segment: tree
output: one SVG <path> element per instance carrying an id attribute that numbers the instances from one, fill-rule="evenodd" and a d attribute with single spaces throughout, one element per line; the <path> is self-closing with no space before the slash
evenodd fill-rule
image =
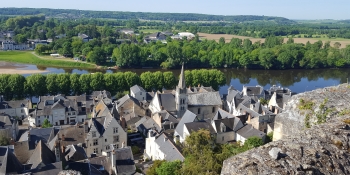
<path id="1" fill-rule="evenodd" d="M 109 91 L 111 94 L 115 94 L 119 91 L 117 89 L 118 87 L 118 82 L 117 78 L 114 74 L 108 73 L 109 74 L 104 74 L 105 89 Z"/>
<path id="2" fill-rule="evenodd" d="M 51 124 L 50 123 L 48 120 L 49 119 L 45 119 L 43 122 L 42 126 L 40 127 L 44 128 L 48 128 L 54 126 Z"/>
<path id="3" fill-rule="evenodd" d="M 178 161 L 168 162 L 164 162 L 157 168 L 156 169 L 157 174 L 160 175 L 176 175 L 180 174 L 181 166 L 182 166 L 182 162 L 177 160 Z"/>
<path id="4" fill-rule="evenodd" d="M 222 37 L 219 39 L 219 44 L 224 45 L 226 40 L 224 39 L 226 38 Z"/>
<path id="5" fill-rule="evenodd" d="M 154 87 L 156 90 L 162 91 L 162 90 L 164 86 L 164 80 L 163 73 L 159 71 L 155 71 L 157 72 L 154 72 L 152 76 L 155 82 Z"/>
<path id="6" fill-rule="evenodd" d="M 100 65 L 106 62 L 104 61 L 106 60 L 104 51 L 99 47 L 95 47 L 93 50 L 88 53 L 87 58 L 88 61 L 94 63 L 98 65 Z"/>
<path id="7" fill-rule="evenodd" d="M 10 144 L 10 139 L 4 136 L 0 136 L 0 146 L 6 146 Z"/>
<path id="8" fill-rule="evenodd" d="M 149 175 L 158 175 L 156 171 L 157 168 L 161 166 L 161 164 L 165 162 L 165 160 L 156 160 L 152 163 L 154 164 L 147 170 L 146 174 Z"/>
<path id="9" fill-rule="evenodd" d="M 57 76 L 56 83 L 57 81 L 58 91 L 59 93 L 67 95 L 70 95 L 70 89 L 71 91 L 70 82 L 70 74 L 66 73 L 62 74 L 58 74 Z"/>
<path id="10" fill-rule="evenodd" d="M 129 71 L 124 73 L 124 78 L 126 83 L 126 87 L 129 88 L 133 86 L 141 83 L 140 77 L 135 73 Z"/>
<path id="11" fill-rule="evenodd" d="M 46 77 L 40 74 L 33 74 L 27 77 L 26 78 L 26 82 L 25 86 L 28 94 L 31 96 L 43 96 L 47 93 L 46 82 Z"/>
<path id="12" fill-rule="evenodd" d="M 259 59 L 261 67 L 262 66 L 266 69 L 267 69 L 271 68 L 274 64 L 275 57 L 274 52 L 270 49 L 262 49 L 260 52 Z"/>
<path id="13" fill-rule="evenodd" d="M 76 73 L 72 74 L 70 74 L 70 86 L 73 93 L 73 94 L 77 95 L 81 92 L 80 83 L 79 81 L 80 75 Z"/>
<path id="14" fill-rule="evenodd" d="M 148 71 L 143 73 L 142 73 L 140 77 L 142 84 L 146 91 L 150 91 L 154 89 L 155 89 L 156 85 L 157 84 L 155 84 L 157 80 L 158 82 L 158 80 L 154 78 L 152 73 Z"/>
<path id="15" fill-rule="evenodd" d="M 105 83 L 104 80 L 104 76 L 101 72 L 97 72 L 97 73 L 92 74 L 90 83 L 90 87 L 93 89 L 91 90 L 98 91 L 104 90 Z"/>
<path id="16" fill-rule="evenodd" d="M 80 89 L 81 92 L 88 94 L 91 92 L 91 88 L 90 84 L 91 80 L 91 74 L 82 74 L 79 79 Z"/>
<path id="17" fill-rule="evenodd" d="M 8 80 L 8 87 L 10 87 L 10 92 L 13 92 L 10 94 L 12 94 L 10 98 L 21 99 L 24 97 L 24 85 L 26 80 L 25 80 L 24 76 L 17 74 L 13 74 L 15 75 L 11 75 Z"/>
<path id="18" fill-rule="evenodd" d="M 46 76 L 46 82 L 47 92 L 52 95 L 56 95 L 58 92 L 58 87 L 56 79 L 57 81 L 57 74 L 49 74 L 47 75 Z"/>
<path id="19" fill-rule="evenodd" d="M 250 149 L 251 148 L 255 148 L 260 146 L 264 144 L 261 138 L 254 136 L 249 138 L 245 141 L 244 146 L 245 146 Z"/>
<path id="20" fill-rule="evenodd" d="M 44 53 L 42 52 L 46 52 L 47 48 L 46 45 L 38 44 L 36 45 L 34 50 L 36 54 L 41 55 Z"/>
<path id="21" fill-rule="evenodd" d="M 164 88 L 170 90 L 170 89 L 174 89 L 176 85 L 177 81 L 176 83 L 176 79 L 173 73 L 174 72 L 164 72 L 163 74 L 164 84 Z"/>

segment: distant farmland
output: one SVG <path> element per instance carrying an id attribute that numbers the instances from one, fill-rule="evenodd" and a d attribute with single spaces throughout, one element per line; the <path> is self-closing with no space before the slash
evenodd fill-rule
<path id="1" fill-rule="evenodd" d="M 226 42 L 230 42 L 232 38 L 239 38 L 243 40 L 244 39 L 250 39 L 253 43 L 259 41 L 261 41 L 261 43 L 265 42 L 265 39 L 263 38 L 255 38 L 243 36 L 234 35 L 224 34 L 212 34 L 202 33 L 198 33 L 199 37 L 203 39 L 214 40 L 219 41 L 220 38 L 223 37 L 225 38 Z M 301 43 L 305 44 L 309 41 L 310 43 L 314 43 L 320 40 L 324 42 L 331 41 L 331 46 L 333 46 L 335 42 L 339 42 L 341 44 L 341 48 L 345 48 L 347 46 L 345 45 L 350 45 L 350 39 L 336 39 L 312 38 L 293 38 L 295 43 Z M 285 42 L 289 39 L 285 37 L 284 42 Z"/>

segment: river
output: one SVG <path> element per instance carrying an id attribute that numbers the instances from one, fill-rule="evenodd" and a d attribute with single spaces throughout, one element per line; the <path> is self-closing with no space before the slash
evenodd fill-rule
<path id="1" fill-rule="evenodd" d="M 267 89 L 274 85 L 286 87 L 297 93 L 308 91 L 329 86 L 332 86 L 347 82 L 347 79 L 350 75 L 350 68 L 344 68 L 342 69 L 325 69 L 307 70 L 303 69 L 283 70 L 256 70 L 234 69 L 219 69 L 225 74 L 226 80 L 226 85 L 221 87 L 220 90 L 221 94 L 227 93 L 227 88 L 231 85 L 238 90 L 242 90 L 244 84 L 251 86 L 260 85 Z M 81 74 L 97 72 L 110 73 L 121 71 L 123 72 L 130 71 L 140 74 L 145 71 L 149 71 L 153 72 L 158 71 L 172 71 L 177 77 L 181 71 L 179 70 L 145 69 L 133 69 L 111 70 L 90 70 L 66 68 L 59 68 L 47 67 L 25 64 L 5 63 L 0 64 L 0 69 L 10 69 L 17 70 L 40 71 L 44 74 L 51 73 L 76 73 Z M 23 74 L 25 77 L 31 74 Z"/>

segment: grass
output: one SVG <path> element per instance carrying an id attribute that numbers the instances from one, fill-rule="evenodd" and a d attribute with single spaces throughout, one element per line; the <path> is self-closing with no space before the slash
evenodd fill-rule
<path id="1" fill-rule="evenodd" d="M 91 69 L 96 68 L 96 65 L 91 64 L 89 63 L 77 62 L 69 60 L 62 60 L 53 58 L 45 57 L 40 58 L 27 51 L 0 51 L 0 61 L 12 62 L 16 63 L 31 64 L 44 66 L 61 67 L 82 68 L 86 68 Z"/>

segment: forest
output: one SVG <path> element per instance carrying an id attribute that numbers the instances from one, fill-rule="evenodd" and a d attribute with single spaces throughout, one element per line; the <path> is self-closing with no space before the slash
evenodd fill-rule
<path id="1" fill-rule="evenodd" d="M 0 94 L 2 94 L 6 100 L 21 99 L 27 97 L 62 94 L 69 95 L 80 95 L 84 93 L 89 94 L 93 91 L 107 90 L 112 94 L 119 98 L 129 91 L 130 87 L 137 85 L 143 86 L 148 91 L 161 91 L 164 89 L 174 89 L 178 81 L 172 72 L 162 72 L 158 71 L 153 73 L 149 72 L 144 72 L 139 77 L 136 73 L 130 72 L 109 73 L 105 74 L 99 72 L 92 74 L 70 74 L 66 73 L 62 74 L 49 74 L 45 75 L 39 74 L 33 74 L 26 77 L 16 74 L 12 75 L 6 74 L 0 74 Z M 220 71 L 212 69 L 208 70 L 202 69 L 200 70 L 185 71 L 186 81 L 186 85 L 191 86 L 196 86 L 200 85 L 209 87 L 210 86 L 217 90 L 220 86 L 226 83 L 224 74 Z"/>
<path id="2" fill-rule="evenodd" d="M 17 34 L 13 39 L 18 43 L 23 43 L 30 39 L 44 39 L 52 38 L 53 42 L 46 45 L 40 45 L 34 50 L 39 54 L 58 53 L 62 55 L 79 57 L 92 63 L 103 65 L 107 62 L 111 62 L 122 68 L 160 67 L 166 69 L 179 68 L 182 62 L 193 68 L 238 68 L 261 69 L 287 69 L 302 68 L 307 69 L 348 67 L 350 63 L 350 47 L 342 48 L 340 42 L 332 45 L 328 42 L 319 41 L 314 43 L 299 44 L 294 42 L 293 36 L 311 37 L 316 34 L 323 37 L 350 37 L 348 25 L 339 23 L 333 24 L 315 24 L 277 25 L 268 23 L 234 24 L 222 23 L 170 23 L 165 23 L 135 20 L 110 20 L 81 18 L 76 20 L 48 18 L 42 15 L 31 15 L 6 18 L 1 18 L 0 29 L 5 30 L 12 30 Z M 173 40 L 168 36 L 165 44 L 161 42 L 153 42 L 146 45 L 143 40 L 147 33 L 142 33 L 143 29 L 157 29 L 161 31 L 167 30 L 175 33 L 183 31 L 187 31 L 197 34 L 195 38 L 178 40 Z M 229 43 L 222 37 L 219 42 L 200 38 L 197 33 L 206 31 L 208 33 L 226 33 L 242 35 L 251 35 L 265 37 L 265 42 L 252 43 L 250 39 L 243 39 L 233 38 Z M 140 35 L 127 35 L 118 31 L 122 28 L 132 28 Z M 79 33 L 83 33 L 95 39 L 85 43 L 77 37 Z M 287 42 L 282 41 L 285 36 L 291 37 Z M 66 34 L 66 37 L 56 38 L 59 34 Z"/>
<path id="3" fill-rule="evenodd" d="M 161 13 L 139 12 L 123 12 L 101 11 L 73 10 L 74 9 L 56 9 L 34 8 L 0 8 L 0 15 L 21 15 L 19 16 L 28 15 L 36 15 L 43 14 L 49 17 L 79 18 L 97 18 L 120 19 L 126 20 L 133 19 L 151 20 L 172 21 L 223 21 L 239 23 L 239 22 L 256 21 L 272 21 L 279 24 L 292 24 L 296 22 L 285 18 L 279 17 L 260 16 L 246 15 L 233 16 L 219 15 L 194 14 L 192 13 Z"/>

